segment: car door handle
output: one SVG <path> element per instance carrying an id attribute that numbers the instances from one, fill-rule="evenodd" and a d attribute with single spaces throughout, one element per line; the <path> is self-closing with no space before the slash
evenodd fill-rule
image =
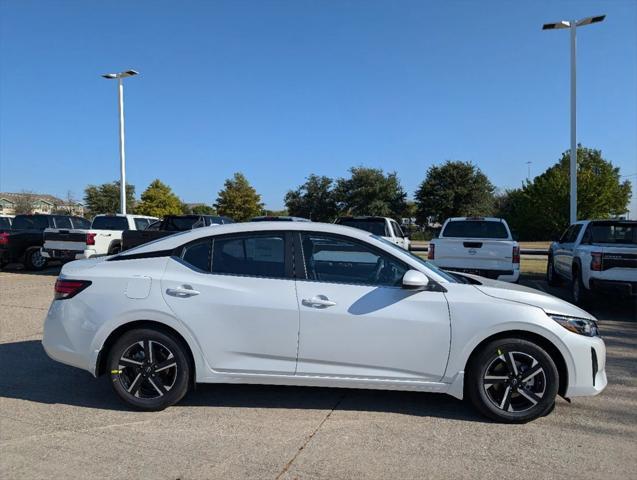
<path id="1" fill-rule="evenodd" d="M 324 308 L 334 306 L 336 305 L 336 302 L 329 300 L 325 295 L 319 295 L 309 299 L 303 299 L 302 301 L 303 305 L 314 308 Z"/>
<path id="2" fill-rule="evenodd" d="M 198 295 L 201 293 L 193 289 L 188 285 L 183 285 L 185 286 L 174 288 L 169 288 L 165 291 L 168 295 L 176 297 L 185 298 Z"/>

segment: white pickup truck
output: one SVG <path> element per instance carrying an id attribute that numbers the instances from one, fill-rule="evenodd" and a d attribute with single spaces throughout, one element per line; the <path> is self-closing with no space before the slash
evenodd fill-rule
<path id="1" fill-rule="evenodd" d="M 562 279 L 570 282 L 574 303 L 585 304 L 594 292 L 618 293 L 633 299 L 637 296 L 637 221 L 615 220 L 587 220 L 574 223 L 563 233 L 559 240 L 552 243 L 550 247 L 547 268 L 547 280 L 550 285 L 558 285 Z"/>
<path id="2" fill-rule="evenodd" d="M 150 224 L 156 222 L 158 218 L 139 215 L 96 215 L 93 220 L 90 229 L 53 229 L 49 228 L 44 231 L 44 244 L 41 250 L 42 256 L 46 258 L 67 261 L 90 258 L 96 256 L 113 255 L 121 250 L 122 233 L 126 230 L 143 230 Z"/>
<path id="3" fill-rule="evenodd" d="M 410 240 L 396 221 L 390 218 L 373 216 L 344 216 L 336 219 L 334 223 L 364 230 L 381 237 L 407 250 L 410 250 Z"/>
<path id="4" fill-rule="evenodd" d="M 520 251 L 518 242 L 513 239 L 511 232 L 505 220 L 491 217 L 454 217 L 446 220 L 441 230 L 439 237 L 430 241 L 428 249 L 428 259 L 442 269 L 474 274 L 493 279 L 510 282 L 517 282 L 520 274 Z"/>

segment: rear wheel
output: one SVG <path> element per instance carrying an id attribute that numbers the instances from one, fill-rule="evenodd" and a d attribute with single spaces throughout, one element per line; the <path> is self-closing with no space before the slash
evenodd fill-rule
<path id="1" fill-rule="evenodd" d="M 26 270 L 37 271 L 41 270 L 45 268 L 47 264 L 47 259 L 41 255 L 40 248 L 38 247 L 33 247 L 28 249 L 25 253 L 25 259 L 24 263 Z"/>
<path id="2" fill-rule="evenodd" d="M 180 401 L 188 391 L 190 370 L 187 354 L 182 342 L 163 332 L 151 329 L 137 329 L 125 333 L 112 347 L 108 359 L 108 368 L 114 390 L 125 402 L 139 409 L 153 411 L 162 410 Z"/>
<path id="3" fill-rule="evenodd" d="M 467 390 L 470 400 L 479 412 L 496 421 L 507 423 L 523 423 L 547 414 L 552 410 L 559 385 L 558 371 L 551 357 L 537 344 L 523 339 L 509 338 L 492 341 L 480 350 L 469 365 L 467 381 Z"/>

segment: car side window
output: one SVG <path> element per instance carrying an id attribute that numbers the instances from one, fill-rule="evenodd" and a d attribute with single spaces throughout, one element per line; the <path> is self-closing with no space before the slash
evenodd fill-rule
<path id="1" fill-rule="evenodd" d="M 184 246 L 181 255 L 181 259 L 186 263 L 198 269 L 206 272 L 210 272 L 210 260 L 211 240 L 207 238 Z"/>
<path id="2" fill-rule="evenodd" d="M 569 230 L 568 236 L 566 240 L 567 243 L 574 243 L 577 238 L 582 227 L 582 225 L 581 224 L 577 224 L 572 226 Z"/>
<path id="3" fill-rule="evenodd" d="M 135 218 L 134 221 L 136 229 L 137 230 L 144 230 L 149 224 L 149 223 L 148 219 L 142 218 Z"/>
<path id="4" fill-rule="evenodd" d="M 409 268 L 401 262 L 385 253 L 358 242 L 335 236 L 325 234 L 303 233 L 301 242 L 307 279 L 322 282 L 355 284 L 381 286 L 400 286 L 404 275 Z"/>
<path id="5" fill-rule="evenodd" d="M 213 246 L 212 273 L 240 275 L 276 278 L 285 278 L 285 238 L 283 233 L 267 234 L 254 234 L 215 238 Z"/>
<path id="6" fill-rule="evenodd" d="M 73 228 L 71 222 L 70 217 L 62 216 L 55 216 L 54 218 L 56 226 L 56 228 L 65 228 L 71 229 Z"/>
<path id="7" fill-rule="evenodd" d="M 391 222 L 395 237 L 402 238 L 404 237 L 404 234 L 397 222 L 393 221 Z"/>
<path id="8" fill-rule="evenodd" d="M 559 243 L 564 243 L 568 241 L 568 237 L 572 229 L 572 226 L 570 226 L 564 231 L 559 240 Z"/>

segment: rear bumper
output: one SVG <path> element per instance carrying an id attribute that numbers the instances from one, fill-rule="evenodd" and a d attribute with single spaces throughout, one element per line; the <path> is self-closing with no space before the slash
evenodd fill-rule
<path id="1" fill-rule="evenodd" d="M 69 250 L 47 249 L 42 248 L 41 253 L 44 258 L 61 260 L 62 261 L 67 261 L 85 259 L 90 258 L 96 255 L 96 251 L 91 249 L 83 250 L 85 251 Z"/>
<path id="2" fill-rule="evenodd" d="M 599 292 L 615 293 L 624 296 L 637 296 L 637 281 L 607 280 L 603 279 L 591 278 L 589 281 L 589 285 L 591 290 Z"/>

